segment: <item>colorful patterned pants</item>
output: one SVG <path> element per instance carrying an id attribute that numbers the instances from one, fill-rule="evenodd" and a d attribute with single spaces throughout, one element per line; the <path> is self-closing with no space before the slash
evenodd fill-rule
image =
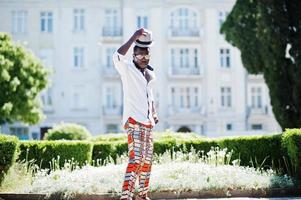
<path id="1" fill-rule="evenodd" d="M 129 161 L 126 170 L 125 177 L 122 189 L 122 193 L 121 200 L 131 200 L 133 197 L 135 189 L 135 183 L 138 176 L 139 179 L 139 185 L 138 196 L 145 198 L 147 195 L 149 188 L 149 182 L 151 170 L 153 153 L 153 142 L 152 129 L 151 125 L 145 125 L 135 121 L 130 117 L 127 123 L 126 122 L 125 128 L 127 132 L 128 138 L 128 147 Z"/>

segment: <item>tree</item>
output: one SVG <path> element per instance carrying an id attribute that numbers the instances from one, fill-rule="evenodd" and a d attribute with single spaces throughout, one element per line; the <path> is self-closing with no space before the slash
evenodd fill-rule
<path id="1" fill-rule="evenodd" d="M 221 29 L 221 33 L 224 33 L 228 42 L 240 49 L 243 64 L 249 73 L 254 74 L 262 74 L 269 89 L 273 111 L 278 122 L 283 129 L 288 128 L 301 127 L 301 32 L 301 11 L 300 13 L 301 4 L 301 0 L 286 0 L 282 1 L 272 0 L 238 0 Z"/>
<path id="2" fill-rule="evenodd" d="M 40 102 L 38 96 L 39 92 L 45 88 L 47 84 L 48 71 L 44 68 L 41 62 L 29 51 L 20 45 L 14 44 L 8 34 L 0 33 L 0 125 L 6 122 L 10 123 L 15 121 L 19 121 L 31 124 L 35 124 L 42 120 L 44 116 L 41 110 Z"/>

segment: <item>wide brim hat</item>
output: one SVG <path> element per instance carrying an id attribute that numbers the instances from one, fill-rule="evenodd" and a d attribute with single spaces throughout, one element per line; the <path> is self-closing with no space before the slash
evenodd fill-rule
<path id="1" fill-rule="evenodd" d="M 145 33 L 139 37 L 140 38 L 135 41 L 135 45 L 139 47 L 145 48 L 153 46 L 154 42 L 152 36 L 152 32 L 148 30 L 145 30 Z"/>

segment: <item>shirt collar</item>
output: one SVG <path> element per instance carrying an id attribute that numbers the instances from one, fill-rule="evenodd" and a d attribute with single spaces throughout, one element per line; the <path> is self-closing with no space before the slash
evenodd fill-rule
<path id="1" fill-rule="evenodd" d="M 147 69 L 151 71 L 154 71 L 154 69 L 149 65 L 148 64 L 146 68 L 142 68 L 138 66 L 138 64 L 133 61 L 134 64 L 136 68 L 144 74 L 145 69 Z"/>

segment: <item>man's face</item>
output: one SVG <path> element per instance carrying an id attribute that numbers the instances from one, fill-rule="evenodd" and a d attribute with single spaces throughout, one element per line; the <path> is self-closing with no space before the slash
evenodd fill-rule
<path id="1" fill-rule="evenodd" d="M 149 62 L 149 49 L 145 48 L 138 48 L 134 51 L 133 58 L 134 60 L 137 65 L 142 68 L 146 68 L 148 66 Z"/>

